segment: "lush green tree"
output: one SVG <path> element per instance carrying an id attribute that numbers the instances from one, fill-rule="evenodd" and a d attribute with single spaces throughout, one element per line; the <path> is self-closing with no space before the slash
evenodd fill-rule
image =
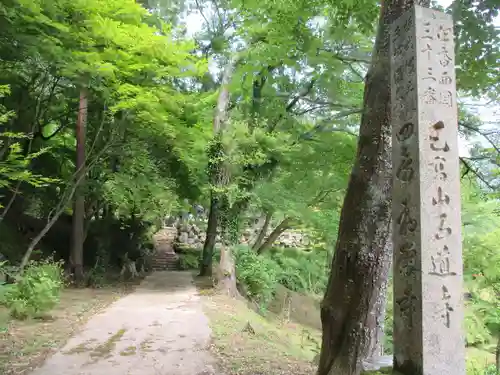
<path id="1" fill-rule="evenodd" d="M 276 169 L 272 179 L 262 182 L 255 190 L 255 201 L 268 212 L 282 218 L 279 224 L 271 233 L 255 250 L 260 253 L 269 248 L 279 235 L 287 229 L 297 226 L 304 226 L 314 230 L 314 237 L 320 237 L 331 245 L 337 236 L 333 230 L 338 222 L 338 214 L 340 210 L 341 198 L 344 194 L 355 151 L 355 137 L 342 131 L 336 132 L 332 131 L 321 134 L 314 134 L 310 139 L 296 144 L 284 151 L 282 161 Z"/>
<path id="2" fill-rule="evenodd" d="M 34 171 L 61 178 L 66 184 L 50 200 L 40 199 L 49 208 L 40 210 L 50 214 L 49 223 L 32 242 L 24 260 L 27 260 L 32 249 L 66 209 L 76 190 L 85 194 L 85 212 L 89 221 L 98 212 L 95 207 L 110 206 L 105 211 L 114 215 L 118 205 L 123 213 L 125 199 L 111 192 L 120 177 L 113 174 L 123 172 L 122 165 L 131 169 L 131 176 L 137 177 L 138 167 L 142 177 L 163 185 L 164 191 L 153 186 L 144 193 L 144 182 L 140 183 L 138 178 L 122 190 L 138 197 L 153 194 L 166 210 L 172 206 L 179 191 L 197 194 L 193 187 L 201 173 L 194 171 L 200 164 L 190 149 L 194 134 L 199 134 L 198 141 L 203 143 L 204 122 L 199 122 L 196 107 L 201 96 L 183 91 L 178 82 L 203 74 L 206 65 L 190 53 L 194 45 L 190 40 L 173 38 L 168 25 L 161 22 L 155 26 L 149 25 L 150 13 L 133 1 L 104 1 L 76 2 L 61 0 L 53 3 L 15 1 L 2 4 L 2 31 L 5 38 L 0 45 L 2 57 L 0 72 L 2 80 L 11 85 L 11 95 L 5 98 L 3 106 L 14 114 L 7 126 L 8 131 L 27 132 L 33 128 L 33 141 L 29 144 L 35 151 L 47 144 L 57 144 L 57 150 L 32 167 Z M 87 92 L 87 134 L 85 166 L 83 172 L 74 174 L 75 139 L 72 135 L 78 112 L 79 94 L 83 87 Z M 145 214 L 148 210 L 145 205 L 152 201 L 142 198 L 128 205 L 129 212 Z M 32 189 L 24 195 L 29 201 L 38 194 Z M 91 172 L 89 183 L 83 183 L 85 176 Z M 24 142 L 23 153 L 27 150 L 29 142 Z M 165 215 L 166 211 L 155 213 L 156 217 Z M 24 198 L 19 200 L 22 212 Z M 108 194 L 98 194 L 103 188 Z"/>

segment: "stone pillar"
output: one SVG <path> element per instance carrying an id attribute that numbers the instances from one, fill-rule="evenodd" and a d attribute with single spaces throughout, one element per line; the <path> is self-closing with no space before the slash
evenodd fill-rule
<path id="1" fill-rule="evenodd" d="M 454 60 L 453 21 L 449 15 L 419 6 L 415 6 L 391 25 L 391 89 L 393 165 L 393 233 L 394 257 L 394 370 L 404 375 L 465 375 L 465 343 L 463 334 L 461 229 L 460 210 L 460 183 L 458 149 L 458 131 Z"/>

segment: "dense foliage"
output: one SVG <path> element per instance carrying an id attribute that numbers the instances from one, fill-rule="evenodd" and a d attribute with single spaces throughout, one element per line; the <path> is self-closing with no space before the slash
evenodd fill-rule
<path id="1" fill-rule="evenodd" d="M 75 241 L 82 245 L 82 265 L 92 285 L 112 268 L 121 265 L 124 253 L 133 254 L 151 245 L 151 236 L 168 215 L 174 216 L 189 203 L 199 203 L 219 216 L 216 224 L 231 233 L 232 242 L 237 242 L 247 222 L 265 217 L 263 236 L 252 246 L 233 246 L 238 281 L 246 296 L 264 306 L 270 302 L 278 284 L 300 293 L 323 295 L 337 234 L 341 206 L 355 157 L 366 71 L 371 58 L 379 8 L 377 1 L 323 0 L 293 1 L 183 0 L 1 0 L 0 9 L 0 249 L 11 266 L 18 266 L 21 260 L 52 255 L 75 267 Z M 499 104 L 500 31 L 494 22 L 500 8 L 495 1 L 476 2 L 456 0 L 446 11 L 456 16 L 458 79 L 461 100 L 460 133 L 467 140 L 470 153 L 462 157 L 464 271 L 466 286 L 471 296 L 467 304 L 467 343 L 493 352 L 500 335 L 500 214 L 499 210 L 500 132 L 497 118 L 481 118 L 481 109 L 470 107 L 470 97 L 485 100 L 492 106 Z M 0 285 L 3 302 L 15 316 L 23 318 L 45 312 L 53 306 L 62 287 L 60 263 L 29 263 L 13 288 Z M 273 248 L 273 236 L 291 228 L 302 231 L 314 239 L 307 250 Z M 189 250 L 181 258 L 182 269 L 200 268 L 200 254 Z M 84 128 L 85 164 L 77 165 L 77 124 Z M 73 235 L 77 214 L 83 222 L 83 237 Z M 76 210 L 75 197 L 84 197 L 84 211 Z M 225 87 L 223 72 L 230 67 L 230 79 Z M 390 341 L 390 307 L 386 326 Z M 220 107 L 221 99 L 227 99 L 227 108 Z"/>

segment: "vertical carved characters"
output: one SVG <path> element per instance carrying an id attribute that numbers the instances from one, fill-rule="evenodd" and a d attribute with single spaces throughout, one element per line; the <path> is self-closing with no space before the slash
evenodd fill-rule
<path id="1" fill-rule="evenodd" d="M 459 214 L 460 205 L 457 141 L 457 112 L 455 82 L 455 61 L 453 41 L 453 22 L 450 16 L 425 7 L 415 6 L 391 25 L 391 115 L 393 158 L 393 205 L 394 285 L 394 371 L 405 375 L 424 374 L 465 375 L 464 354 L 461 349 L 463 338 L 459 325 L 462 320 L 462 312 L 459 304 L 461 292 L 461 248 Z"/>
<path id="2" fill-rule="evenodd" d="M 402 244 L 398 249 L 399 253 L 398 261 L 396 266 L 399 271 L 400 275 L 407 277 L 411 276 L 414 272 L 418 270 L 416 266 L 416 262 L 417 252 L 416 245 L 414 241 L 407 241 Z"/>
<path id="3" fill-rule="evenodd" d="M 453 37 L 452 28 L 437 21 L 427 20 L 422 26 L 420 55 L 426 66 L 426 73 L 422 74 L 420 81 L 426 87 L 423 92 L 422 101 L 429 106 L 440 106 L 444 108 L 453 108 L 455 100 L 453 91 L 454 85 L 452 74 L 454 67 L 453 49 L 449 47 Z M 451 150 L 448 140 L 443 138 L 445 131 L 445 126 L 454 126 L 445 124 L 445 121 L 440 120 L 435 122 L 430 126 L 429 139 L 429 148 L 432 153 L 432 167 L 435 174 L 435 181 L 441 181 L 436 186 L 434 195 L 430 197 L 432 208 L 436 210 L 437 224 L 434 239 L 438 248 L 430 255 L 431 267 L 428 274 L 437 277 L 444 278 L 457 275 L 455 271 L 451 269 L 451 254 L 447 241 L 452 234 L 453 230 L 448 224 L 448 211 L 453 203 L 451 198 L 447 191 L 448 176 L 446 156 Z M 451 295 L 445 283 L 442 288 L 443 294 L 444 308 L 442 316 L 446 327 L 450 327 L 452 309 L 450 303 Z"/>
<path id="4" fill-rule="evenodd" d="M 446 139 L 442 139 L 442 135 L 445 129 L 445 123 L 442 121 L 438 121 L 430 127 L 429 143 L 431 152 L 439 154 L 433 157 L 434 162 L 433 169 L 436 174 L 436 179 L 443 182 L 437 186 L 435 195 L 431 198 L 432 206 L 437 209 L 439 213 L 438 226 L 434 236 L 440 249 L 431 254 L 431 269 L 427 274 L 444 278 L 458 275 L 455 271 L 451 270 L 451 254 L 448 246 L 445 242 L 441 244 L 441 241 L 446 241 L 447 238 L 452 235 L 452 228 L 447 224 L 448 216 L 447 211 L 451 202 L 450 196 L 445 192 L 447 179 L 446 166 L 446 159 L 442 154 L 451 152 L 450 147 Z M 451 324 L 451 314 L 454 310 L 451 304 L 451 294 L 445 283 L 442 287 L 443 297 L 443 308 L 441 316 L 445 326 L 449 328 Z"/>
<path id="5" fill-rule="evenodd" d="M 413 322 L 413 316 L 416 310 L 416 305 L 418 298 L 414 295 L 411 284 L 408 284 L 404 290 L 402 297 L 397 299 L 396 302 L 398 306 L 403 319 L 407 322 L 408 328 L 412 329 L 414 325 Z"/>
<path id="6" fill-rule="evenodd" d="M 443 312 L 441 316 L 443 319 L 444 325 L 448 328 L 450 328 L 451 322 L 451 314 L 454 310 L 450 303 L 451 295 L 447 287 L 443 285 L 442 288 L 443 297 L 442 295 L 443 306 Z"/>
<path id="7" fill-rule="evenodd" d="M 409 204 L 410 197 L 408 197 L 403 199 L 401 203 L 401 210 L 399 215 L 397 218 L 397 223 L 399 226 L 399 234 L 402 236 L 406 236 L 411 233 L 415 232 L 418 226 L 417 220 L 412 216 Z"/>
<path id="8" fill-rule="evenodd" d="M 449 44 L 453 37 L 452 28 L 445 25 L 433 22 L 429 20 L 423 24 L 420 42 L 421 47 L 419 50 L 421 58 L 426 64 L 427 74 L 423 74 L 421 78 L 421 82 L 427 82 L 428 86 L 423 95 L 423 101 L 427 104 L 440 104 L 452 108 L 454 104 L 453 92 L 442 86 L 452 86 L 454 83 L 449 71 L 454 68 L 454 63 L 453 52 L 450 48 Z"/>
<path id="9" fill-rule="evenodd" d="M 413 237 L 418 227 L 418 222 L 416 218 L 412 200 L 407 187 L 416 180 L 418 156 L 414 146 L 416 142 L 417 130 L 414 119 L 416 114 L 418 95 L 416 81 L 417 68 L 416 41 L 413 31 L 414 15 L 409 15 L 405 22 L 395 28 L 392 40 L 392 52 L 394 57 L 392 61 L 392 118 L 394 133 L 395 150 L 397 150 L 397 157 L 394 161 L 394 181 L 406 194 L 393 201 L 397 211 L 394 221 L 396 227 L 395 231 L 400 237 L 399 245 L 395 244 L 396 261 L 395 266 L 401 277 L 407 278 L 402 296 L 398 301 L 397 304 L 406 327 L 412 327 L 414 323 L 413 316 L 417 300 L 412 283 L 409 278 L 414 276 L 416 268 L 417 251 L 416 244 Z"/>
<path id="10" fill-rule="evenodd" d="M 445 276 L 453 276 L 457 273 L 450 270 L 450 252 L 448 246 L 444 245 L 441 251 L 437 251 L 436 254 L 431 256 L 432 270 L 428 273 L 432 275 Z"/>

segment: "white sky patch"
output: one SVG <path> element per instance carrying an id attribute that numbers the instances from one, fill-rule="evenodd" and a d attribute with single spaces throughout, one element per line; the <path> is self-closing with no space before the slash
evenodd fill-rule
<path id="1" fill-rule="evenodd" d="M 483 122 L 491 124 L 500 120 L 500 106 L 496 103 L 487 105 L 487 100 L 473 101 L 478 104 L 472 107 Z M 205 20 L 199 11 L 192 11 L 184 20 L 187 31 L 187 36 L 191 37 L 202 30 Z M 471 142 L 459 137 L 458 143 L 459 147 L 459 155 L 466 157 L 470 156 L 469 148 L 471 147 Z M 437 2 L 444 7 L 448 7 L 452 2 L 454 0 L 438 0 Z M 495 24 L 500 26 L 500 17 L 496 17 Z M 472 141 L 479 141 L 484 143 L 484 140 L 475 137 Z M 213 71 L 214 65 L 210 64 L 210 70 Z"/>

